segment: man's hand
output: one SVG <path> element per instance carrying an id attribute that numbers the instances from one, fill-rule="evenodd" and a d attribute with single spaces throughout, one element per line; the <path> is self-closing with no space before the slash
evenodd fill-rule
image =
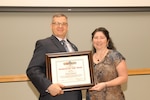
<path id="1" fill-rule="evenodd" d="M 61 89 L 65 86 L 63 85 L 58 83 L 56 84 L 52 84 L 47 88 L 49 89 L 47 89 L 49 93 L 53 96 L 60 95 L 60 94 L 64 94 L 64 91 Z"/>

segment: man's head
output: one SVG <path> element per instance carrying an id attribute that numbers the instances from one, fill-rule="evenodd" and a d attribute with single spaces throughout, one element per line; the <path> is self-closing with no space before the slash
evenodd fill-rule
<path id="1" fill-rule="evenodd" d="M 65 38 L 68 31 L 68 23 L 67 16 L 63 14 L 55 14 L 52 19 L 51 27 L 53 34 L 54 35 L 58 37 L 63 39 L 64 38 Z"/>

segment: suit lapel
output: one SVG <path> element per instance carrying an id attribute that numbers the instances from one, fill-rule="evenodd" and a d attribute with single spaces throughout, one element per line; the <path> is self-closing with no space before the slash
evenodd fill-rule
<path id="1" fill-rule="evenodd" d="M 71 44 L 72 48 L 76 51 L 78 51 L 77 47 L 67 39 L 67 41 Z"/>
<path id="2" fill-rule="evenodd" d="M 51 38 L 50 38 L 55 45 L 55 47 L 56 45 L 58 49 L 62 52 L 66 52 L 65 47 L 64 49 L 63 45 L 61 45 L 60 41 L 54 36 L 52 34 Z"/>
<path id="3" fill-rule="evenodd" d="M 61 52 L 66 52 L 65 47 L 64 49 L 63 44 L 62 46 L 60 42 L 53 34 L 50 38 L 55 45 L 60 51 Z M 67 39 L 67 41 L 71 44 L 72 48 L 76 51 L 78 51 L 77 47 Z"/>

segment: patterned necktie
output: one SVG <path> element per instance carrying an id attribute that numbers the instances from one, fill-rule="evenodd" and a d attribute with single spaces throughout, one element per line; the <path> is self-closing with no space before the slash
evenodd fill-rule
<path id="1" fill-rule="evenodd" d="M 67 52 L 69 52 L 69 50 L 66 44 L 66 41 L 65 40 L 61 40 L 61 44 L 63 45 Z"/>

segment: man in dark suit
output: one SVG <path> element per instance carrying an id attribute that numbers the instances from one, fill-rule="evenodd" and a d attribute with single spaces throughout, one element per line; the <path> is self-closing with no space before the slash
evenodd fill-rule
<path id="1" fill-rule="evenodd" d="M 53 34 L 49 37 L 45 39 L 38 40 L 36 43 L 36 44 L 33 56 L 26 71 L 27 75 L 35 87 L 36 87 L 40 94 L 39 100 L 82 100 L 82 95 L 80 90 L 70 91 L 63 92 L 63 84 L 59 83 L 52 83 L 46 76 L 46 63 L 45 54 L 48 53 L 54 53 L 63 52 L 67 52 L 65 48 L 61 43 L 60 41 L 64 39 L 66 43 L 68 48 L 68 52 L 71 52 L 78 51 L 77 47 L 66 38 L 66 36 L 68 29 L 68 20 L 66 15 L 62 14 L 57 14 L 53 16 L 52 20 L 51 27 Z"/>

